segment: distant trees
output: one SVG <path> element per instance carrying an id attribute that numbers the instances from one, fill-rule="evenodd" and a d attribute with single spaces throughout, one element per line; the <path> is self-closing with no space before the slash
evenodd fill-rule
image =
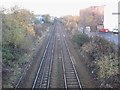
<path id="1" fill-rule="evenodd" d="M 73 16 L 67 15 L 69 16 L 65 16 L 61 18 L 61 19 L 65 26 L 67 31 L 70 33 L 74 34 L 78 29 L 78 16 Z"/>
<path id="2" fill-rule="evenodd" d="M 80 10 L 79 21 L 79 26 L 83 27 L 84 29 L 86 26 L 90 26 L 92 30 L 96 30 L 97 26 L 97 25 L 102 24 L 103 24 L 103 14 L 104 16 L 103 9 L 104 11 L 103 6 L 95 6 L 97 7 L 93 6 L 93 7 L 85 8 L 87 9 Z"/>
<path id="3" fill-rule="evenodd" d="M 82 14 L 80 14 L 79 21 L 79 25 L 81 25 L 83 27 L 90 25 L 89 26 L 93 23 L 93 17 L 92 13 L 88 10 L 85 11 L 82 11 Z"/>
<path id="4" fill-rule="evenodd" d="M 49 23 L 50 22 L 50 18 L 51 18 L 49 14 L 44 14 L 46 15 L 42 15 L 43 19 L 45 23 Z"/>
<path id="5" fill-rule="evenodd" d="M 40 24 L 40 20 L 36 18 L 34 20 L 34 24 Z"/>

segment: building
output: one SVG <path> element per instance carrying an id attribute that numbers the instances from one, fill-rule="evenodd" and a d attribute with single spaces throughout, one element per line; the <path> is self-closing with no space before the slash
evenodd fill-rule
<path id="1" fill-rule="evenodd" d="M 79 17 L 79 25 L 83 27 L 84 29 L 86 26 L 90 26 L 92 31 L 98 30 L 97 29 L 98 24 L 99 25 L 103 25 L 104 19 L 104 5 L 100 6 L 93 6 L 80 10 Z"/>
<path id="2" fill-rule="evenodd" d="M 109 31 L 113 31 L 113 29 L 118 28 L 118 15 L 119 17 L 118 10 L 118 1 L 113 1 L 115 2 L 109 2 L 105 4 L 104 9 L 104 28 L 108 29 Z"/>

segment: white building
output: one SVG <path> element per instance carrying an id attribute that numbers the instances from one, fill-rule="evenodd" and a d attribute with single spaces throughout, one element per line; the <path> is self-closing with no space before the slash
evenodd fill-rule
<path id="1" fill-rule="evenodd" d="M 111 1 L 113 2 L 109 1 L 111 2 L 107 2 L 104 7 L 104 27 L 105 29 L 109 29 L 109 31 L 113 31 L 114 28 L 118 28 L 118 1 Z"/>

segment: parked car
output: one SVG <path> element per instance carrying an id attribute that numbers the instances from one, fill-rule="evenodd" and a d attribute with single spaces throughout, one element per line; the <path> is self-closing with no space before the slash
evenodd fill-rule
<path id="1" fill-rule="evenodd" d="M 115 34 L 118 34 L 119 33 L 118 29 L 115 28 L 115 30 L 114 28 L 112 32 Z"/>
<path id="2" fill-rule="evenodd" d="M 109 30 L 107 29 L 100 29 L 99 32 L 109 32 Z"/>
<path id="3" fill-rule="evenodd" d="M 87 26 L 85 30 L 89 32 L 91 31 L 91 30 L 90 26 Z"/>

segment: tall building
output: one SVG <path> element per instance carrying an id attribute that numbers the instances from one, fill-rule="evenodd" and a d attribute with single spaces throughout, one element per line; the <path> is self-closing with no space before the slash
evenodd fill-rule
<path id="1" fill-rule="evenodd" d="M 79 17 L 79 21 L 81 25 L 86 26 L 90 26 L 92 30 L 96 30 L 97 29 L 97 25 L 102 25 L 104 21 L 104 5 L 100 5 L 102 6 L 93 6 L 80 10 Z"/>

